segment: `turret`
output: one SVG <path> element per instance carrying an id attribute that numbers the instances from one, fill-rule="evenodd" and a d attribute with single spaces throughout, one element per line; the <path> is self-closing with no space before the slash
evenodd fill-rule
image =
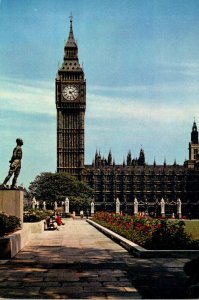
<path id="1" fill-rule="evenodd" d="M 164 160 L 164 164 L 163 164 L 165 168 L 167 166 L 166 161 L 166 157 Z"/>
<path id="2" fill-rule="evenodd" d="M 195 163 L 199 153 L 199 148 L 198 135 L 197 126 L 195 120 L 194 120 L 192 128 L 191 136 L 191 140 L 189 144 L 189 160 L 184 164 L 188 166 L 188 168 L 194 168 Z"/>
<path id="3" fill-rule="evenodd" d="M 112 154 L 110 149 L 108 156 L 108 164 L 109 166 L 112 165 Z"/>
<path id="4" fill-rule="evenodd" d="M 173 166 L 176 167 L 177 165 L 176 159 L 174 159 L 174 161 Z"/>
<path id="5" fill-rule="evenodd" d="M 130 149 L 127 155 L 127 166 L 130 166 L 132 163 L 132 159 L 131 152 Z"/>
<path id="6" fill-rule="evenodd" d="M 143 149 L 141 147 L 140 154 L 138 160 L 138 165 L 145 165 L 145 157 Z"/>
<path id="7" fill-rule="evenodd" d="M 99 150 L 99 154 L 97 150 L 96 149 L 95 158 L 95 166 L 99 166 L 103 163 L 102 162 L 100 151 Z"/>
<path id="8" fill-rule="evenodd" d="M 195 119 L 192 127 L 191 138 L 191 143 L 194 144 L 198 144 L 198 133 L 196 124 Z"/>
<path id="9" fill-rule="evenodd" d="M 123 160 L 123 166 L 124 168 L 126 164 L 125 161 L 125 157 Z"/>
<path id="10" fill-rule="evenodd" d="M 156 161 L 154 157 L 153 167 L 155 168 L 156 166 Z"/>

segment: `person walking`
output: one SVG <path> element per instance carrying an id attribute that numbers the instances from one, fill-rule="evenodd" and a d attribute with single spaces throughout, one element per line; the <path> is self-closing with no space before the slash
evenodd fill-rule
<path id="1" fill-rule="evenodd" d="M 86 217 L 88 220 L 89 216 L 89 210 L 87 208 L 86 213 Z"/>
<path id="2" fill-rule="evenodd" d="M 80 218 L 83 219 L 84 215 L 84 213 L 82 209 L 80 212 Z"/>

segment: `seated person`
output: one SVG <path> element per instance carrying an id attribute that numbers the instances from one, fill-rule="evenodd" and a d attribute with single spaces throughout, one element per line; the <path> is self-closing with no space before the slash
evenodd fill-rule
<path id="1" fill-rule="evenodd" d="M 47 228 L 45 229 L 57 229 L 57 223 L 54 217 L 55 216 L 49 216 L 51 217 L 47 217 L 46 222 Z"/>
<path id="2" fill-rule="evenodd" d="M 47 225 L 47 229 L 49 227 L 50 223 L 50 217 L 48 216 L 45 221 L 45 224 Z"/>
<path id="3" fill-rule="evenodd" d="M 58 214 L 55 216 L 55 220 L 58 226 L 64 225 L 66 223 L 63 223 L 61 218 Z"/>

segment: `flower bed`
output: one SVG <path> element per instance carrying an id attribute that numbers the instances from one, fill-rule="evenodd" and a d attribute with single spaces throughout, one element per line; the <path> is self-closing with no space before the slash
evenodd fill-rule
<path id="1" fill-rule="evenodd" d="M 46 210 L 45 211 L 37 209 L 31 209 L 24 211 L 24 215 L 23 218 L 24 222 L 38 222 L 45 219 L 52 214 L 52 211 Z"/>
<path id="2" fill-rule="evenodd" d="M 20 229 L 21 229 L 21 222 L 19 218 L 18 217 L 9 215 L 3 212 L 0 212 L 0 237 L 7 235 L 16 231 Z"/>
<path id="3" fill-rule="evenodd" d="M 194 241 L 189 234 L 185 233 L 184 228 L 185 224 L 182 220 L 174 221 L 170 221 L 167 219 L 154 219 L 143 217 L 130 216 L 128 215 L 122 216 L 118 214 L 111 213 L 105 212 L 97 212 L 93 217 L 93 221 L 111 230 L 133 242 L 147 249 L 164 249 L 175 250 L 179 249 L 183 250 L 188 249 L 199 250 L 199 240 Z"/>

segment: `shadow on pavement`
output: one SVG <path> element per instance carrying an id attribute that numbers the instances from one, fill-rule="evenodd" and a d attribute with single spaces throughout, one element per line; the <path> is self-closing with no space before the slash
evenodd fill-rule
<path id="1" fill-rule="evenodd" d="M 149 299 L 183 299 L 188 298 L 187 293 L 186 276 L 183 270 L 183 266 L 187 260 L 171 258 L 151 259 L 142 259 L 133 257 L 123 249 L 120 251 L 115 251 L 107 249 L 99 250 L 91 247 L 83 248 L 68 247 L 62 246 L 31 246 L 24 249 L 15 257 L 0 267 L 0 297 L 5 298 L 32 298 L 37 299 L 48 298 L 53 299 L 57 298 L 84 299 L 99 298 L 103 299 L 110 298 L 119 299 L 123 298 L 134 299 L 138 298 Z"/>

